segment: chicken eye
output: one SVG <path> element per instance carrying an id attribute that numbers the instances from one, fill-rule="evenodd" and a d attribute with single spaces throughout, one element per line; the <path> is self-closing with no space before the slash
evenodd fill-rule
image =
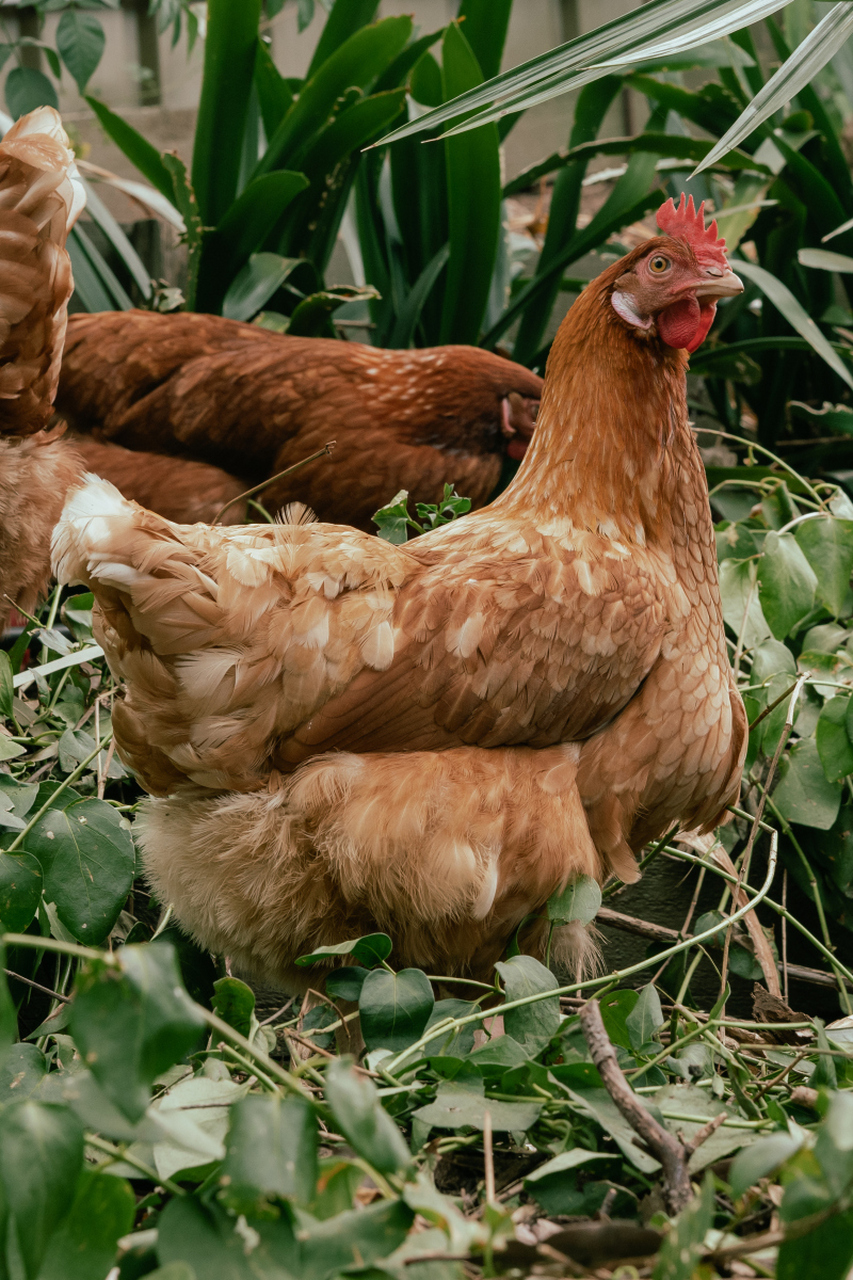
<path id="1" fill-rule="evenodd" d="M 668 270 L 671 265 L 670 259 L 662 255 L 655 255 L 649 262 L 649 267 L 652 272 L 656 274 L 660 274 Z"/>

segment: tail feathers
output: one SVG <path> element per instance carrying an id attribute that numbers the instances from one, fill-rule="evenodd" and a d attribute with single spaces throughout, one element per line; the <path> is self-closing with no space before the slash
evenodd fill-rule
<path id="1" fill-rule="evenodd" d="M 51 547 L 53 573 L 60 583 L 88 582 L 96 564 L 108 561 L 111 548 L 121 545 L 121 537 L 131 531 L 138 508 L 126 500 L 110 482 L 88 473 L 82 477 L 81 483 L 69 491 L 61 516 L 54 530 Z M 117 571 L 126 566 L 114 565 Z"/>
<path id="2" fill-rule="evenodd" d="M 20 119 L 0 142 L 0 435 L 32 435 L 48 426 L 56 393 L 67 320 L 67 307 L 73 288 L 70 260 L 65 249 L 66 237 L 85 204 L 85 193 L 59 113 L 46 106 Z"/>

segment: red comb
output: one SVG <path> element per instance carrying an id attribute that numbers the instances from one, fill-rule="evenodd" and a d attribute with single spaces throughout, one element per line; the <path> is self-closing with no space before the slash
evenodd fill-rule
<path id="1" fill-rule="evenodd" d="M 688 200 L 682 192 L 677 208 L 672 198 L 666 201 L 657 213 L 657 224 L 662 231 L 671 236 L 686 239 L 699 257 L 711 257 L 724 262 L 725 238 L 717 238 L 717 224 L 715 219 L 706 229 L 704 222 L 704 201 L 696 211 L 692 195 Z"/>

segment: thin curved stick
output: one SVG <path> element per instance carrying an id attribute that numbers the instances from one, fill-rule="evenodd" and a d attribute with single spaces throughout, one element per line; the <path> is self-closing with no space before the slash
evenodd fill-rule
<path id="1" fill-rule="evenodd" d="M 336 444 L 334 440 L 326 443 L 323 448 L 315 453 L 267 479 L 255 486 L 229 500 L 216 514 L 210 524 L 216 525 L 227 510 L 234 505 L 241 501 L 252 497 L 266 488 L 277 480 L 286 476 L 313 461 L 325 456 L 330 456 Z"/>

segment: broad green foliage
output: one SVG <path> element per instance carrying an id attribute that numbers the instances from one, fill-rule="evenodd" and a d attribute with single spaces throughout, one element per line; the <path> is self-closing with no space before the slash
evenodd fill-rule
<path id="1" fill-rule="evenodd" d="M 790 712 L 791 734 L 771 783 L 769 809 L 783 827 L 782 852 L 791 873 L 807 895 L 850 928 L 850 865 L 838 857 L 850 824 L 853 764 L 853 631 L 853 506 L 843 493 L 829 486 L 813 488 L 794 475 L 764 473 L 752 481 L 752 468 L 744 467 L 713 484 L 715 473 L 710 474 L 712 503 L 732 512 L 743 497 L 748 515 L 716 525 L 723 610 L 752 727 L 746 770 L 747 787 L 762 789 Z"/>

